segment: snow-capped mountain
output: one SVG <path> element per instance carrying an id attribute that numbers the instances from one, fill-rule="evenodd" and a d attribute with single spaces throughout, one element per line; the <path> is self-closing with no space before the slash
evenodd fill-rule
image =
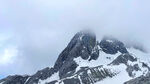
<path id="1" fill-rule="evenodd" d="M 150 69 L 149 54 L 144 52 L 139 49 L 132 47 L 129 48 L 125 46 L 122 42 L 112 37 L 104 37 L 101 41 L 97 41 L 96 36 L 95 34 L 88 31 L 81 31 L 75 35 L 68 45 L 62 52 L 59 56 L 53 67 L 48 67 L 44 69 L 39 71 L 33 75 L 29 76 L 30 75 L 22 76 L 21 75 L 9 76 L 1 80 L 0 79 L 0 84 L 112 84 L 110 83 L 117 84 L 150 84 L 150 72 L 149 74 Z"/>

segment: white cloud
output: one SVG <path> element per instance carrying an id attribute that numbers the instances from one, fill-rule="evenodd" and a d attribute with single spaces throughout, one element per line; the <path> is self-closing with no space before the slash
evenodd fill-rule
<path id="1" fill-rule="evenodd" d="M 0 66 L 3 66 L 11 64 L 14 62 L 18 53 L 18 51 L 16 47 L 8 47 L 10 48 L 5 48 L 1 54 L 0 52 Z"/>
<path id="2" fill-rule="evenodd" d="M 12 73 L 16 74 L 33 73 L 40 69 L 48 66 L 52 66 L 60 53 L 67 45 L 76 32 L 80 31 L 85 27 L 91 28 L 96 31 L 98 39 L 99 38 L 106 34 L 113 35 L 126 41 L 136 41 L 141 42 L 145 45 L 150 49 L 149 45 L 150 41 L 148 38 L 150 29 L 150 10 L 149 12 L 150 6 L 150 0 L 14 0 L 16 1 L 10 0 L 0 0 L 0 9 L 1 11 L 0 16 L 0 49 L 1 53 L 0 58 L 1 64 L 11 64 L 4 67 L 0 72 L 1 73 L 8 72 L 4 75 L 12 74 Z M 14 47 L 9 48 L 13 45 Z M 4 35 L 1 34 L 2 32 Z M 15 61 L 12 60 L 15 59 Z M 14 68 L 15 65 L 15 70 Z"/>

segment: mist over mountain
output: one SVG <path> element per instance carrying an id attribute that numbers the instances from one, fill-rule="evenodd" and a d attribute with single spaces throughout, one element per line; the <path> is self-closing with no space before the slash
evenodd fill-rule
<path id="1" fill-rule="evenodd" d="M 106 36 L 100 41 L 98 41 L 96 36 L 93 32 L 89 31 L 85 30 L 87 31 L 81 31 L 76 34 L 75 35 L 71 40 L 65 49 L 61 52 L 56 61 L 53 67 L 48 67 L 39 71 L 32 75 L 17 75 L 9 76 L 1 80 L 0 81 L 1 84 L 109 84 L 112 82 L 118 84 L 148 84 L 150 80 L 149 76 L 150 66 L 149 54 L 139 48 L 135 47 L 126 47 L 123 42 L 122 42 L 115 38 L 111 36 Z"/>
<path id="2" fill-rule="evenodd" d="M 0 79 L 5 78 L 10 75 L 26 75 L 26 74 L 31 76 L 35 74 L 38 70 L 42 70 L 46 67 L 53 67 L 58 58 L 60 53 L 66 48 L 68 44 L 74 35 L 81 30 L 90 29 L 90 31 L 94 31 L 96 37 L 96 41 L 100 43 L 105 36 L 108 36 L 116 39 L 124 44 L 126 49 L 137 49 L 135 50 L 130 50 L 131 53 L 136 52 L 136 55 L 145 56 L 140 59 L 145 60 L 149 56 L 145 55 L 150 53 L 150 38 L 149 40 L 150 32 L 149 34 L 150 28 L 150 13 L 149 8 L 150 10 L 149 0 L 89 0 L 62 0 L 64 1 L 56 0 L 0 0 Z M 114 43 L 110 49 L 114 49 Z M 148 75 L 144 78 L 150 77 Z M 136 79 L 142 79 L 140 77 Z M 103 49 L 102 51 L 107 51 Z M 111 52 L 113 53 L 117 51 Z M 92 61 L 92 59 L 89 60 Z"/>

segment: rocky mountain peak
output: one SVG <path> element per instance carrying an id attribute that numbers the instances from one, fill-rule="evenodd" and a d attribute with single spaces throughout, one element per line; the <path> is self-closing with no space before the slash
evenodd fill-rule
<path id="1" fill-rule="evenodd" d="M 76 34 L 75 35 L 70 42 L 67 47 L 68 49 L 72 50 L 72 48 L 74 48 L 76 46 L 81 45 L 86 47 L 91 46 L 93 48 L 95 46 L 96 42 L 96 35 L 93 33 L 87 30 L 85 31 L 81 31 Z"/>
<path id="2" fill-rule="evenodd" d="M 150 71 L 149 62 L 144 62 L 139 59 L 140 57 L 141 59 L 143 55 L 146 55 L 146 53 L 138 51 L 141 53 L 139 54 L 134 51 L 134 52 L 130 49 L 125 46 L 124 43 L 111 36 L 105 36 L 99 43 L 96 39 L 96 35 L 92 32 L 88 30 L 84 30 L 86 31 L 81 31 L 76 34 L 75 35 L 71 40 L 67 46 L 58 57 L 58 58 L 53 67 L 48 67 L 44 69 L 39 71 L 33 75 L 29 76 L 20 76 L 22 75 L 8 76 L 8 77 L 1 80 L 0 79 L 0 84 L 96 84 L 94 83 L 99 84 L 98 81 L 101 84 L 110 84 L 111 80 L 113 82 L 118 82 L 115 84 L 124 84 L 122 83 L 129 84 L 143 84 L 146 80 L 146 84 L 149 84 L 149 76 L 140 76 L 145 74 Z M 128 81 L 132 78 L 136 78 L 134 80 Z M 148 79 L 140 82 L 144 78 Z M 111 79 L 114 79 L 118 81 L 114 81 Z M 122 79 L 123 76 L 126 79 Z M 109 83 L 108 83 L 107 79 L 108 80 L 109 78 Z M 133 53 L 132 55 L 131 50 Z M 138 78 L 135 77 L 140 77 Z"/>
<path id="3" fill-rule="evenodd" d="M 98 48 L 95 46 L 97 45 L 96 40 L 96 36 L 95 34 L 88 31 L 80 31 L 82 32 L 78 32 L 72 39 L 68 45 L 64 50 L 59 56 L 54 66 L 54 67 L 57 72 L 58 70 L 61 78 L 64 74 L 65 74 L 70 71 L 74 71 L 78 65 L 75 63 L 73 59 L 79 57 L 80 57 L 85 60 L 88 60 L 97 59 L 99 55 Z"/>
<path id="4" fill-rule="evenodd" d="M 112 54 L 116 54 L 118 52 L 124 53 L 128 53 L 128 52 L 124 44 L 122 44 L 124 43 L 120 41 L 113 37 L 109 36 L 105 36 L 102 40 L 101 39 L 100 46 L 105 53 Z"/>

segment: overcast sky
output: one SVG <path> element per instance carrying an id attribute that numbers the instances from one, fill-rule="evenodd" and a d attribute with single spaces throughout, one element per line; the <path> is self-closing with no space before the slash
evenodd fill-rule
<path id="1" fill-rule="evenodd" d="M 93 30 L 96 34 L 99 40 L 103 35 L 112 35 L 124 41 L 135 42 L 140 42 L 145 46 L 148 51 L 150 50 L 150 38 L 149 40 L 150 32 L 150 10 L 149 12 L 150 6 L 150 0 L 0 0 L 0 78 L 15 74 L 32 74 L 39 70 L 49 66 L 52 66 L 60 53 L 67 45 L 70 40 L 74 35 L 77 32 L 85 28 L 89 28 Z"/>

